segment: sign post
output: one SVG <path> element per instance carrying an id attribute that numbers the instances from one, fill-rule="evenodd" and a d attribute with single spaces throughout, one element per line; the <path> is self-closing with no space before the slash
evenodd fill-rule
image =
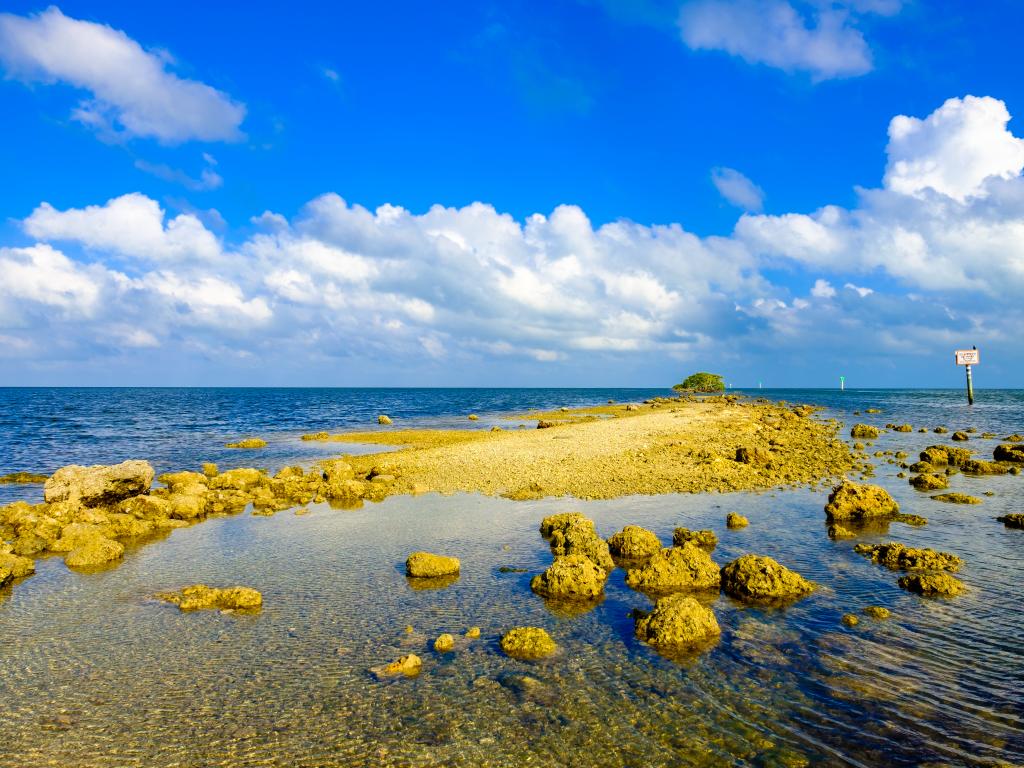
<path id="1" fill-rule="evenodd" d="M 980 354 L 975 345 L 971 350 L 955 350 L 955 360 L 957 365 L 964 365 L 966 369 L 967 394 L 969 406 L 974 404 L 974 397 L 971 366 L 980 363 Z"/>

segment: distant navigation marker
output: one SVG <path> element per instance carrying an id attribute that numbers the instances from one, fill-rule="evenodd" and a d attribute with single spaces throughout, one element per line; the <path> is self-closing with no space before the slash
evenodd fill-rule
<path id="1" fill-rule="evenodd" d="M 969 406 L 974 404 L 974 397 L 972 377 L 972 365 L 980 364 L 980 354 L 975 345 L 971 350 L 955 350 L 955 360 L 957 365 L 964 365 L 966 369 L 967 393 Z"/>
<path id="2" fill-rule="evenodd" d="M 845 376 L 841 376 L 839 377 L 840 381 L 840 387 L 841 391 L 845 391 Z"/>

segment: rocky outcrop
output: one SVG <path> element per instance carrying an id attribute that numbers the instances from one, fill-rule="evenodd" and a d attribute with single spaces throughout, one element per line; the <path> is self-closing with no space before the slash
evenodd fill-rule
<path id="1" fill-rule="evenodd" d="M 406 572 L 409 577 L 416 578 L 434 578 L 458 575 L 460 571 L 460 562 L 458 558 L 423 552 L 414 552 L 406 559 Z"/>
<path id="2" fill-rule="evenodd" d="M 517 627 L 506 632 L 501 639 L 500 645 L 504 653 L 513 658 L 525 660 L 531 660 L 543 658 L 552 655 L 557 649 L 557 645 L 544 629 L 536 627 Z"/>
<path id="3" fill-rule="evenodd" d="M 390 425 L 393 423 L 391 418 L 388 415 L 380 414 L 377 419 L 379 425 Z"/>
<path id="4" fill-rule="evenodd" d="M 716 547 L 718 542 L 717 537 L 714 531 L 709 529 L 693 530 L 683 527 L 679 527 L 674 530 L 673 535 L 673 546 L 677 547 L 681 547 L 689 542 L 709 552 L 713 551 Z"/>
<path id="5" fill-rule="evenodd" d="M 593 527 L 593 521 L 578 512 L 566 512 L 548 516 L 542 519 L 540 526 L 540 532 L 543 537 L 548 538 L 552 536 L 558 530 L 564 530 L 576 523 L 589 524 Z"/>
<path id="6" fill-rule="evenodd" d="M 653 610 L 648 613 L 637 612 L 635 616 L 635 633 L 638 639 L 660 649 L 678 651 L 702 648 L 717 639 L 722 632 L 712 610 L 702 605 L 691 596 L 676 594 L 658 599 Z"/>
<path id="7" fill-rule="evenodd" d="M 854 546 L 854 551 L 868 558 L 873 562 L 895 570 L 944 570 L 957 572 L 963 564 L 963 560 L 956 555 L 927 548 L 912 548 L 896 542 L 875 545 L 861 544 Z"/>
<path id="8" fill-rule="evenodd" d="M 958 467 L 971 458 L 971 451 L 967 449 L 950 446 L 932 445 L 923 450 L 920 454 L 921 461 L 934 466 L 942 466 L 946 465 Z"/>
<path id="9" fill-rule="evenodd" d="M 626 577 L 626 584 L 631 588 L 652 594 L 664 594 L 681 591 L 718 589 L 721 579 L 720 570 L 707 552 L 691 543 L 687 542 L 681 547 L 664 548 L 651 557 L 643 567 L 629 570 Z"/>
<path id="10" fill-rule="evenodd" d="M 592 521 L 585 519 L 554 530 L 550 539 L 550 544 L 553 554 L 560 556 L 579 554 L 589 557 L 594 563 L 609 573 L 615 566 L 607 543 L 597 535 Z"/>
<path id="11" fill-rule="evenodd" d="M 826 516 L 830 521 L 841 520 L 858 521 L 873 518 L 891 516 L 899 513 L 899 506 L 887 491 L 879 486 L 857 484 L 847 480 L 834 488 L 825 507 Z"/>
<path id="12" fill-rule="evenodd" d="M 997 522 L 1002 522 L 1007 528 L 1024 529 L 1024 514 L 1020 513 L 1010 513 L 996 518 Z"/>
<path id="13" fill-rule="evenodd" d="M 652 531 L 638 526 L 628 525 L 621 531 L 614 534 L 606 541 L 612 555 L 621 559 L 634 560 L 644 559 L 661 550 L 661 544 L 658 538 Z"/>
<path id="14" fill-rule="evenodd" d="M 49 479 L 47 475 L 25 472 L 15 472 L 0 476 L 0 484 L 43 484 Z"/>
<path id="15" fill-rule="evenodd" d="M 906 423 L 902 424 L 893 426 L 893 430 L 897 432 L 905 433 L 909 433 L 913 431 L 912 425 Z"/>
<path id="16" fill-rule="evenodd" d="M 889 618 L 891 615 L 891 611 L 885 607 L 879 606 L 867 606 L 861 611 L 866 615 L 877 620 L 881 620 Z"/>
<path id="17" fill-rule="evenodd" d="M 866 424 L 855 424 L 851 429 L 850 436 L 855 439 L 866 439 L 870 440 L 877 439 L 880 435 L 880 430 L 876 427 Z"/>
<path id="18" fill-rule="evenodd" d="M 267 446 L 267 441 L 260 438 L 248 438 L 225 444 L 225 448 L 240 449 L 259 449 Z"/>
<path id="19" fill-rule="evenodd" d="M 115 503 L 129 497 L 148 492 L 154 477 L 154 470 L 148 461 L 132 460 L 115 465 L 99 465 L 87 467 L 76 465 L 65 466 L 55 472 L 46 482 L 44 488 L 44 498 L 47 503 L 64 502 L 78 503 L 84 506 L 97 506 Z"/>
<path id="20" fill-rule="evenodd" d="M 800 598 L 809 594 L 815 589 L 815 585 L 796 572 L 786 568 L 770 557 L 747 554 L 722 567 L 721 576 L 723 590 L 732 597 L 744 600 L 769 603 L 786 602 Z"/>
<path id="21" fill-rule="evenodd" d="M 741 529 L 747 527 L 749 524 L 749 519 L 744 516 L 734 512 L 727 513 L 726 522 L 727 528 L 732 529 Z"/>
<path id="22" fill-rule="evenodd" d="M 1011 467 L 1004 463 L 970 459 L 962 464 L 961 469 L 965 474 L 978 475 L 1001 475 L 1006 474 L 1010 471 Z"/>
<path id="23" fill-rule="evenodd" d="M 966 505 L 974 505 L 981 504 L 982 500 L 976 497 L 957 492 L 935 495 L 930 499 L 946 503 Z"/>
<path id="24" fill-rule="evenodd" d="M 436 638 L 433 646 L 436 651 L 443 653 L 453 651 L 455 644 L 454 636 L 448 633 L 443 633 Z"/>
<path id="25" fill-rule="evenodd" d="M 948 488 L 948 480 L 946 475 L 942 474 L 922 474 L 911 477 L 909 483 L 916 489 L 924 492 L 943 489 Z"/>
<path id="26" fill-rule="evenodd" d="M 243 586 L 236 586 L 224 588 L 214 588 L 199 583 L 174 592 L 156 594 L 157 599 L 177 605 L 181 611 L 210 610 L 256 610 L 262 606 L 262 595 L 258 590 Z"/>
<path id="27" fill-rule="evenodd" d="M 995 460 L 999 461 L 1019 463 L 1024 462 L 1024 444 L 1018 443 L 1002 443 L 995 448 L 993 455 Z"/>
<path id="28" fill-rule="evenodd" d="M 967 441 L 971 438 L 968 433 L 963 431 L 955 431 L 950 437 L 951 440 L 956 441 Z"/>
<path id="29" fill-rule="evenodd" d="M 772 456 L 770 452 L 760 447 L 740 447 L 736 449 L 735 458 L 735 462 L 756 466 L 766 466 L 771 463 Z"/>
<path id="30" fill-rule="evenodd" d="M 903 576 L 898 581 L 898 585 L 905 590 L 918 594 L 929 596 L 955 596 L 963 593 L 966 589 L 965 585 L 958 579 L 945 572 L 934 572 L 930 573 L 914 573 Z"/>
<path id="31" fill-rule="evenodd" d="M 578 554 L 558 558 L 545 572 L 534 577 L 531 582 L 531 589 L 543 597 L 558 600 L 591 600 L 603 594 L 607 573 L 604 569 L 595 564 L 588 556 Z"/>

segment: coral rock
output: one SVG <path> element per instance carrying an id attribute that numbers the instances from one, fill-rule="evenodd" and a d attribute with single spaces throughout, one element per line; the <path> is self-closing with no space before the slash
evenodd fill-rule
<path id="1" fill-rule="evenodd" d="M 688 590 L 718 589 L 721 579 L 720 570 L 707 552 L 691 543 L 686 543 L 681 547 L 666 548 L 653 555 L 643 567 L 627 571 L 626 584 L 631 588 L 650 593 L 667 593 Z"/>
<path id="2" fill-rule="evenodd" d="M 783 566 L 770 557 L 747 554 L 733 561 L 722 568 L 722 587 L 726 593 L 736 598 L 763 602 L 786 601 L 799 598 L 811 593 L 816 586 L 798 573 Z"/>
<path id="3" fill-rule="evenodd" d="M 712 610 L 702 605 L 693 597 L 676 594 L 659 599 L 651 612 L 644 614 L 639 612 L 635 618 L 635 634 L 641 640 L 661 649 L 680 650 L 700 647 L 719 637 L 721 630 Z"/>
<path id="4" fill-rule="evenodd" d="M 880 564 L 894 570 L 939 570 L 958 571 L 964 561 L 956 555 L 927 548 L 912 548 L 896 542 L 889 542 L 884 544 L 874 545 L 861 544 L 853 548 L 855 552 L 869 558 L 872 562 Z"/>
<path id="5" fill-rule="evenodd" d="M 901 577 L 898 581 L 899 587 L 914 593 L 931 596 L 955 596 L 964 592 L 966 588 L 960 580 L 944 572 L 935 573 L 914 573 Z"/>
<path id="6" fill-rule="evenodd" d="M 689 542 L 709 552 L 716 548 L 718 540 L 714 531 L 709 529 L 693 530 L 683 527 L 679 527 L 674 530 L 673 535 L 673 546 L 678 547 L 682 547 Z"/>
<path id="7" fill-rule="evenodd" d="M 868 518 L 890 516 L 899 512 L 899 506 L 886 490 L 878 486 L 864 485 L 846 481 L 834 488 L 825 507 L 825 511 L 829 520 L 862 520 Z"/>
<path id="8" fill-rule="evenodd" d="M 217 610 L 252 610 L 262 607 L 262 593 L 249 587 L 239 586 L 223 588 L 214 588 L 201 584 L 186 587 L 176 592 L 157 594 L 157 598 L 176 605 L 183 611 L 219 609 Z"/>
<path id="9" fill-rule="evenodd" d="M 531 589 L 541 596 L 554 599 L 579 599 L 586 600 L 595 598 L 603 594 L 607 573 L 585 555 L 576 554 L 559 558 L 542 574 L 535 576 L 531 582 Z"/>
<path id="10" fill-rule="evenodd" d="M 857 424 L 852 427 L 850 434 L 852 438 L 859 439 L 877 439 L 880 435 L 880 430 L 876 427 L 865 424 Z"/>
<path id="11" fill-rule="evenodd" d="M 69 465 L 57 470 L 46 482 L 44 488 L 44 500 L 49 503 L 67 501 L 87 506 L 111 504 L 148 491 L 154 478 L 154 470 L 147 461 L 131 460 L 115 465 L 99 465 L 87 467 L 76 465 Z"/>
<path id="12" fill-rule="evenodd" d="M 460 573 L 460 562 L 458 558 L 439 555 L 423 552 L 415 552 L 408 557 L 406 563 L 406 571 L 408 576 L 415 578 L 433 578 L 456 575 Z"/>
<path id="13" fill-rule="evenodd" d="M 729 529 L 739 529 L 747 527 L 749 524 L 749 520 L 744 516 L 733 512 L 727 513 L 726 524 Z"/>
<path id="14" fill-rule="evenodd" d="M 520 627 L 509 630 L 501 639 L 500 644 L 504 653 L 513 658 L 528 660 L 542 658 L 553 654 L 557 648 L 556 643 L 544 629 L 535 627 Z"/>
<path id="15" fill-rule="evenodd" d="M 610 551 L 614 556 L 626 559 L 641 559 L 649 557 L 661 549 L 661 544 L 658 538 L 652 531 L 638 526 L 628 525 L 621 531 L 610 537 L 607 542 Z"/>

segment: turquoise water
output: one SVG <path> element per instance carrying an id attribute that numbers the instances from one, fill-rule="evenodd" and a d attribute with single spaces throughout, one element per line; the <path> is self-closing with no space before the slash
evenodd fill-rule
<path id="1" fill-rule="evenodd" d="M 881 458 L 875 480 L 894 494 L 904 510 L 930 519 L 923 529 L 897 523 L 852 542 L 828 540 L 822 510 L 827 492 L 805 490 L 629 498 L 597 502 L 514 502 L 471 495 L 396 497 L 351 512 L 311 506 L 309 514 L 215 518 L 128 553 L 119 568 L 93 574 L 71 573 L 57 557 L 39 561 L 37 575 L 0 594 L 0 766 L 476 765 L 657 766 L 694 765 L 991 765 L 1024 763 L 1024 668 L 1019 647 L 1024 633 L 1024 533 L 1003 528 L 992 517 L 1024 509 L 1024 479 L 954 475 L 950 488 L 985 497 L 979 506 L 943 505 L 914 490 Z M 724 634 L 715 649 L 680 665 L 634 640 L 629 613 L 650 603 L 624 585 L 621 569 L 612 573 L 604 602 L 577 616 L 553 610 L 529 591 L 528 580 L 552 558 L 536 529 L 542 515 L 569 509 L 584 511 L 606 537 L 628 523 L 651 527 L 667 545 L 675 526 L 716 529 L 721 543 L 712 556 L 720 565 L 747 551 L 770 555 L 820 584 L 818 592 L 785 610 L 752 609 L 721 595 L 713 604 Z M 4 448 L 3 461 L 48 451 L 44 464 L 0 465 L 0 472 L 149 455 L 147 433 L 175 467 L 213 458 L 223 438 L 253 433 L 267 437 L 281 462 L 311 454 L 298 433 L 362 423 L 383 408 L 374 403 L 356 417 L 334 403 L 337 422 L 318 416 L 307 421 L 274 392 L 287 419 L 275 430 L 272 416 L 242 406 L 244 424 L 206 406 L 154 424 L 122 401 L 120 411 L 87 417 L 81 404 L 67 409 L 92 423 L 86 440 L 28 429 L 41 443 Z M 978 438 L 980 432 L 1024 432 L 1024 392 L 981 392 L 973 410 L 957 402 L 960 392 L 763 392 L 768 397 L 824 404 L 841 420 L 978 429 L 967 446 L 986 456 L 998 441 Z M 854 543 L 892 540 L 954 552 L 964 558 L 967 595 L 951 600 L 923 599 L 898 589 L 895 574 L 853 553 Z M 266 605 L 259 615 L 183 614 L 150 598 L 156 592 L 194 582 L 253 585 L 263 591 Z M 461 579 L 444 590 L 414 590 L 402 573 L 403 558 L 415 548 L 445 552 L 463 559 Z M 503 630 L 522 623 L 547 627 L 561 653 L 542 663 L 521 663 L 502 656 L 496 644 Z M 522 410 L 512 393 L 492 411 L 465 389 L 442 408 L 404 418 L 465 425 L 464 414 Z M 419 678 L 379 682 L 368 669 L 412 650 L 425 660 Z M 918 451 L 949 436 L 889 432 L 870 449 Z M 430 648 L 435 636 L 476 625 L 483 635 L 442 656 Z M 872 603 L 891 608 L 894 617 L 846 628 L 839 618 Z M 546 407 L 583 402 L 587 393 L 548 391 Z M 723 518 L 731 510 L 750 517 L 750 528 L 729 532 Z M 174 418 L 198 426 L 174 448 Z M 635 399 L 641 395 L 601 391 L 591 401 Z M 152 424 L 117 437 L 117 421 Z M 869 406 L 884 409 L 877 415 L 853 416 Z M 127 455 L 102 446 L 104 434 Z M 56 404 L 61 390 L 45 391 Z"/>

